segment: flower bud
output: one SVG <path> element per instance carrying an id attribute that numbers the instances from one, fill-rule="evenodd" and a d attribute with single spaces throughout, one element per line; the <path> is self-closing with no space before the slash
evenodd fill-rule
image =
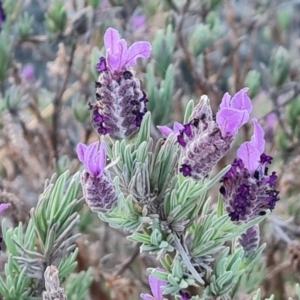
<path id="1" fill-rule="evenodd" d="M 189 47 L 195 57 L 199 56 L 201 54 L 212 44 L 214 40 L 210 29 L 208 25 L 204 24 L 198 24 L 194 29 L 191 34 L 189 43 Z"/>
<path id="2" fill-rule="evenodd" d="M 261 75 L 258 71 L 254 70 L 250 70 L 247 75 L 246 79 L 245 80 L 245 85 L 249 87 L 249 93 L 248 93 L 250 98 L 254 98 L 257 94 L 259 90 L 260 87 Z"/>
<path id="3" fill-rule="evenodd" d="M 86 108 L 86 102 L 80 97 L 78 97 L 73 103 L 73 112 L 75 117 L 77 121 L 81 123 L 85 123 L 88 119 L 90 115 L 90 113 Z"/>
<path id="4" fill-rule="evenodd" d="M 238 241 L 241 246 L 242 246 L 244 250 L 244 254 L 246 258 L 247 258 L 254 254 L 257 249 L 258 249 L 260 237 L 259 234 L 259 227 L 257 224 L 252 227 L 249 228 L 245 233 L 241 235 Z"/>
<path id="5" fill-rule="evenodd" d="M 190 117 L 188 124 L 183 125 L 184 128 L 179 131 L 178 138 L 179 144 L 184 148 L 182 158 L 183 163 L 180 169 L 184 176 L 190 176 L 196 179 L 204 179 L 222 157 L 226 155 L 230 148 L 232 142 L 240 127 L 248 121 L 252 109 L 252 105 L 251 101 L 247 95 L 247 89 L 242 89 L 231 98 L 227 92 L 224 96 L 215 120 L 213 116 L 208 97 L 202 96 L 199 103 L 194 109 Z"/>
<path id="6" fill-rule="evenodd" d="M 98 148 L 99 143 L 96 142 L 88 146 L 80 143 L 77 148 L 77 152 L 79 160 L 84 164 L 85 170 L 81 174 L 81 182 L 85 198 L 88 205 L 92 211 L 97 212 L 101 211 L 104 212 L 111 210 L 116 203 L 118 199 L 117 194 L 112 181 L 108 172 L 105 168 L 106 158 L 106 149 L 104 141 L 101 143 L 99 151 Z"/>
<path id="7" fill-rule="evenodd" d="M 97 9 L 102 1 L 103 0 L 88 0 L 88 4 L 94 8 L 95 9 Z"/>
<path id="8" fill-rule="evenodd" d="M 56 0 L 53 4 L 49 9 L 46 18 L 46 23 L 49 30 L 54 33 L 61 32 L 65 30 L 67 23 L 67 14 L 64 6 L 64 2 L 59 0 Z"/>
<path id="9" fill-rule="evenodd" d="M 115 189 L 111 180 L 108 172 L 104 172 L 102 176 L 98 177 L 94 177 L 86 170 L 84 170 L 81 175 L 81 185 L 82 183 L 85 198 L 88 205 L 93 212 L 98 212 L 100 211 L 105 212 L 111 210 L 117 201 L 117 197 Z"/>
<path id="10" fill-rule="evenodd" d="M 283 47 L 281 45 L 277 50 L 273 51 L 273 52 L 270 59 L 270 73 L 271 79 L 273 84 L 278 87 L 282 85 L 285 82 L 289 75 L 290 66 L 289 55 L 288 51 Z"/>

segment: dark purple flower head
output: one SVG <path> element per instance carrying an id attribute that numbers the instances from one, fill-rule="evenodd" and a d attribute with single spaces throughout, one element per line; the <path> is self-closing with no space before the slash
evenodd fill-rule
<path id="1" fill-rule="evenodd" d="M 85 168 L 81 174 L 81 182 L 83 189 L 83 193 L 87 203 L 91 210 L 96 212 L 101 211 L 106 212 L 113 208 L 117 201 L 117 194 L 108 172 L 105 170 L 106 160 L 106 147 L 104 142 L 101 142 L 99 149 L 99 142 L 96 142 L 88 146 L 81 143 L 77 146 L 77 150 L 78 158 L 83 164 Z"/>
<path id="2" fill-rule="evenodd" d="M 146 294 L 142 294 L 140 295 L 143 300 L 162 300 L 166 299 L 163 297 L 163 289 L 161 289 L 167 285 L 167 282 L 158 279 L 152 275 L 149 275 L 149 283 L 152 294 L 153 295 Z M 162 271 L 164 270 L 160 269 L 158 270 Z"/>
<path id="3" fill-rule="evenodd" d="M 3 8 L 3 4 L 1 0 L 0 1 L 0 31 L 1 33 L 2 25 L 5 21 L 6 20 L 6 16 L 5 12 Z"/>
<path id="4" fill-rule="evenodd" d="M 272 158 L 263 153 L 265 146 L 264 131 L 255 118 L 253 119 L 254 129 L 254 133 L 251 139 L 251 141 L 243 143 L 236 153 L 238 157 L 232 164 L 231 168 L 222 180 L 222 186 L 220 190 L 226 204 L 226 209 L 233 222 L 240 223 L 246 223 L 254 219 L 259 216 L 264 215 L 268 209 L 273 210 L 278 199 L 279 192 L 275 190 L 275 188 L 277 177 L 275 172 L 268 176 L 268 166 L 271 162 Z"/>
<path id="5" fill-rule="evenodd" d="M 93 122 L 98 133 L 102 135 L 108 134 L 115 139 L 122 139 L 127 138 L 136 133 L 141 125 L 143 118 L 147 111 L 146 104 L 148 100 L 145 93 L 142 91 L 140 82 L 135 76 L 134 70 L 132 68 L 136 63 L 137 58 L 141 57 L 148 58 L 151 52 L 151 45 L 147 42 L 135 42 L 127 51 L 127 44 L 125 40 L 121 39 L 117 30 L 108 28 L 104 36 L 104 43 L 106 50 L 106 58 L 102 57 L 96 66 L 97 71 L 101 74 L 96 84 L 96 104 L 91 107 L 93 111 Z"/>

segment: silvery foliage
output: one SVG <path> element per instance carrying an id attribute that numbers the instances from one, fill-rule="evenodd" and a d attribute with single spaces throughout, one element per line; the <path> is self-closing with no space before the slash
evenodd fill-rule
<path id="1" fill-rule="evenodd" d="M 83 203 L 83 198 L 79 198 L 81 190 L 79 173 L 70 176 L 69 171 L 67 171 L 58 177 L 54 174 L 51 179 L 46 181 L 44 187 L 44 191 L 40 196 L 37 206 L 31 210 L 31 218 L 26 228 L 21 222 L 17 228 L 7 229 L 5 219 L 2 223 L 3 238 L 7 248 L 8 260 L 5 266 L 5 277 L 0 279 L 0 293 L 4 296 L 6 300 L 39 299 L 45 289 L 44 273 L 47 267 L 52 265 L 58 268 L 60 282 L 64 282 L 67 277 L 68 278 L 66 286 L 67 296 L 71 299 L 74 292 L 81 297 L 75 299 L 85 299 L 85 295 L 88 290 L 91 283 L 91 271 L 70 275 L 77 265 L 76 259 L 78 252 L 75 242 L 81 234 L 75 232 L 75 228 L 79 222 L 79 212 Z M 85 284 L 77 284 L 85 278 Z"/>
<path id="2" fill-rule="evenodd" d="M 243 248 L 234 241 L 249 228 L 263 220 L 269 213 L 246 224 L 238 225 L 233 223 L 225 212 L 222 198 L 218 199 L 217 207 L 212 209 L 212 199 L 207 197 L 208 191 L 218 183 L 231 166 L 226 167 L 214 177 L 199 181 L 185 177 L 177 171 L 180 158 L 180 148 L 176 140 L 176 135 L 172 134 L 165 139 L 159 139 L 154 147 L 150 136 L 151 116 L 148 112 L 144 118 L 139 132 L 135 140 L 114 141 L 107 151 L 111 161 L 116 162 L 110 170 L 114 177 L 114 184 L 118 193 L 118 203 L 111 211 L 104 213 L 99 213 L 99 217 L 113 227 L 127 230 L 131 234 L 127 237 L 131 241 L 141 243 L 141 252 L 147 252 L 156 256 L 166 272 L 153 268 L 148 269 L 149 273 L 161 280 L 169 282 L 164 289 L 164 294 L 171 294 L 179 298 L 178 292 L 191 286 L 201 287 L 202 294 L 192 299 L 206 299 L 221 296 L 230 298 L 240 285 L 240 279 L 251 271 L 255 263 L 260 259 L 265 243 L 250 257 L 245 257 Z M 195 105 L 192 99 L 187 105 L 185 120 L 188 119 Z"/>

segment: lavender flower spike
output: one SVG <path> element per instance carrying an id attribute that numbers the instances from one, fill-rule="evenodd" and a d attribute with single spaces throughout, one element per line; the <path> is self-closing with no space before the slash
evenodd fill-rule
<path id="1" fill-rule="evenodd" d="M 101 142 L 99 150 L 99 144 L 100 143 L 96 142 L 88 146 L 81 143 L 77 146 L 77 152 L 78 158 L 83 164 L 85 168 L 81 174 L 81 183 L 83 188 L 83 192 L 87 203 L 91 210 L 95 212 L 100 211 L 106 212 L 113 208 L 117 201 L 117 194 L 114 187 L 109 174 L 105 169 L 106 159 L 106 147 L 104 142 Z"/>
<path id="2" fill-rule="evenodd" d="M 148 100 L 145 93 L 142 91 L 140 81 L 136 78 L 132 67 L 136 65 L 138 58 L 147 58 L 150 56 L 152 49 L 149 42 L 136 42 L 127 49 L 127 44 L 125 40 L 121 39 L 117 30 L 108 28 L 104 36 L 104 43 L 106 51 L 106 58 L 101 57 L 96 67 L 100 75 L 96 85 L 96 103 L 90 107 L 93 111 L 93 121 L 99 134 L 103 135 L 108 134 L 115 139 L 122 139 L 127 138 L 137 132 L 141 124 L 143 117 L 147 111 L 146 106 Z"/>
<path id="3" fill-rule="evenodd" d="M 254 132 L 251 141 L 243 143 L 237 151 L 238 158 L 233 161 L 231 168 L 222 180 L 223 185 L 221 186 L 220 191 L 226 204 L 226 209 L 232 221 L 238 224 L 243 223 L 247 223 L 256 218 L 265 214 L 268 209 L 274 209 L 277 201 L 279 200 L 279 192 L 275 189 L 277 177 L 275 172 L 268 176 L 268 166 L 272 161 L 272 157 L 268 156 L 264 153 L 265 144 L 264 135 L 264 131 L 255 118 L 253 118 Z"/>
<path id="4" fill-rule="evenodd" d="M 167 282 L 157 279 L 157 278 L 150 274 L 149 277 L 149 283 L 152 294 L 153 295 L 146 294 L 142 294 L 140 295 L 143 300 L 166 300 L 163 296 L 163 292 L 162 287 L 165 287 L 167 284 Z"/>
<path id="5" fill-rule="evenodd" d="M 178 142 L 183 148 L 183 163 L 180 169 L 184 176 L 190 176 L 196 179 L 204 179 L 220 159 L 227 154 L 235 135 L 240 127 L 248 121 L 249 115 L 252 111 L 252 105 L 251 101 L 247 95 L 247 88 L 244 88 L 233 96 L 232 100 L 228 92 L 224 95 L 219 111 L 216 116 L 216 121 L 213 117 L 212 111 L 207 96 L 202 96 L 198 105 L 195 107 L 188 124 L 185 124 L 178 137 Z"/>

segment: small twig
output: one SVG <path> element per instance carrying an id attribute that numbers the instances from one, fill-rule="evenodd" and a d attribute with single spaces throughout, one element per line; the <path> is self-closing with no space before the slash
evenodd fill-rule
<path id="1" fill-rule="evenodd" d="M 112 279 L 116 279 L 119 276 L 123 274 L 126 270 L 134 261 L 139 255 L 140 253 L 140 248 L 141 244 L 139 242 L 135 247 L 133 251 L 133 252 L 130 257 L 125 260 L 119 267 L 117 271 L 113 273 L 112 278 Z"/>
<path id="2" fill-rule="evenodd" d="M 62 97 L 66 88 L 69 78 L 71 74 L 71 69 L 73 62 L 75 52 L 76 48 L 76 44 L 74 43 L 72 47 L 68 64 L 65 78 L 60 91 L 56 94 L 54 99 L 53 101 L 54 111 L 52 117 L 52 138 L 51 138 L 54 151 L 54 155 L 56 162 L 58 159 L 58 144 L 59 116 L 62 104 Z"/>
<path id="3" fill-rule="evenodd" d="M 290 267 L 290 261 L 285 261 L 283 262 L 271 270 L 269 274 L 267 275 L 266 280 L 270 280 L 279 273 L 281 273 L 281 272 L 289 267 Z"/>
<path id="4" fill-rule="evenodd" d="M 246 80 L 247 75 L 250 70 L 251 69 L 254 56 L 255 48 L 257 40 L 258 27 L 254 25 L 254 28 L 252 28 L 250 44 L 250 48 L 245 64 L 244 72 L 241 80 L 244 84 L 245 78 Z"/>
<path id="5" fill-rule="evenodd" d="M 167 0 L 165 1 L 169 4 L 170 8 L 171 8 L 177 13 L 179 13 L 180 12 L 177 6 L 174 2 L 173 0 Z"/>
<path id="6" fill-rule="evenodd" d="M 205 284 L 205 283 L 193 266 L 191 262 L 180 241 L 176 234 L 174 234 L 174 239 L 175 245 L 183 260 L 183 261 L 187 268 L 198 282 L 203 285 Z"/>

